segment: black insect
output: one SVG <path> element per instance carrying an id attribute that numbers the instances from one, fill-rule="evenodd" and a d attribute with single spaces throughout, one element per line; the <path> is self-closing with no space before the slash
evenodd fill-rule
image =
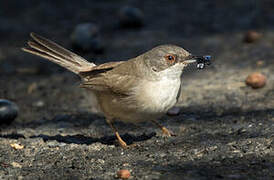
<path id="1" fill-rule="evenodd" d="M 207 55 L 203 56 L 196 56 L 195 59 L 196 57 L 197 67 L 199 69 L 203 69 L 206 65 L 210 65 L 211 63 L 211 56 L 210 55 Z"/>

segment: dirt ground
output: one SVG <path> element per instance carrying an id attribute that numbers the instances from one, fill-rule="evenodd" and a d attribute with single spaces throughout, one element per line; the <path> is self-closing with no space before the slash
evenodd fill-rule
<path id="1" fill-rule="evenodd" d="M 110 1 L 64 1 L 6 1 L 2 0 L 0 8 L 0 99 L 7 99 L 16 103 L 20 108 L 19 115 L 12 124 L 0 126 L 0 179 L 115 179 L 118 169 L 128 169 L 131 173 L 131 179 L 202 179 L 274 179 L 274 30 L 274 4 L 271 0 L 251 1 L 237 0 L 225 1 L 199 0 L 167 1 L 163 0 L 153 1 L 122 0 Z M 116 123 L 122 136 L 129 144 L 134 143 L 138 146 L 125 150 L 119 147 L 111 130 L 103 118 L 90 112 L 91 103 L 86 99 L 84 90 L 78 88 L 79 78 L 75 75 L 58 66 L 34 56 L 21 52 L 21 48 L 29 38 L 29 32 L 35 32 L 49 38 L 70 49 L 70 35 L 76 24 L 90 22 L 98 24 L 105 50 L 102 54 L 88 53 L 79 53 L 84 57 L 98 64 L 109 61 L 129 59 L 157 45 L 170 43 L 180 45 L 194 54 L 211 54 L 215 60 L 212 66 L 200 71 L 190 66 L 184 75 L 181 100 L 178 105 L 181 109 L 181 115 L 164 117 L 159 121 L 178 136 L 168 138 L 163 136 L 153 124 L 145 123 L 134 125 L 130 124 Z M 120 8 L 127 5 L 140 8 L 144 13 L 144 27 L 136 29 L 119 28 L 117 12 Z M 267 82 L 265 88 L 253 89 L 245 85 L 245 78 L 252 72 L 260 72 L 266 76 Z M 257 42 L 248 44 L 243 42 L 243 36 L 250 28 L 263 34 Z M 14 143 L 24 145 L 22 149 L 15 149 L 10 146 Z"/>

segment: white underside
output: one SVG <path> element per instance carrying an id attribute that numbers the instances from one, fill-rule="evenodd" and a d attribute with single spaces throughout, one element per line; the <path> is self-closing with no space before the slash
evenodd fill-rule
<path id="1" fill-rule="evenodd" d="M 144 112 L 155 114 L 164 113 L 166 112 L 172 107 L 176 104 L 178 95 L 180 89 L 181 83 L 181 76 L 182 70 L 175 67 L 173 68 L 167 69 L 158 73 L 159 76 L 158 76 L 157 80 L 152 81 L 150 80 L 144 80 L 142 84 L 142 86 L 140 86 L 134 89 L 134 94 L 139 97 L 139 102 Z"/>

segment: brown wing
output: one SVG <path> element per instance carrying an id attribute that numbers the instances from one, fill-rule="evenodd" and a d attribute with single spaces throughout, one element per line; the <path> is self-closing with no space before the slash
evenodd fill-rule
<path id="1" fill-rule="evenodd" d="M 116 67 L 124 62 L 125 61 L 119 61 L 117 62 L 110 62 L 102 64 L 92 67 L 88 68 L 85 70 L 80 71 L 80 73 L 79 73 L 82 77 L 86 77 L 90 78 L 96 75 L 97 74 L 111 70 L 115 67 Z"/>
<path id="2" fill-rule="evenodd" d="M 135 75 L 135 71 L 129 70 L 133 68 L 132 65 L 135 64 L 130 62 L 124 63 L 123 61 L 121 62 L 101 64 L 101 68 L 96 68 L 97 66 L 91 71 L 84 73 L 88 73 L 84 76 L 84 81 L 81 86 L 81 87 L 97 91 L 107 91 L 123 95 L 129 95 L 133 88 L 140 78 Z"/>
<path id="3" fill-rule="evenodd" d="M 81 87 L 97 91 L 107 91 L 112 92 L 123 95 L 129 95 L 132 90 L 132 89 L 137 81 L 138 80 L 134 77 L 127 75 L 122 76 L 117 74 L 113 74 L 112 76 L 100 76 L 93 78 L 87 80 L 81 84 Z"/>

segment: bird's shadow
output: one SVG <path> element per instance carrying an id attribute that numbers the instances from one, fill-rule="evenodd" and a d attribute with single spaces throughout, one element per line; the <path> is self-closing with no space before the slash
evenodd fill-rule
<path id="1" fill-rule="evenodd" d="M 32 136 L 29 138 L 42 138 L 45 142 L 51 140 L 55 140 L 58 142 L 60 142 L 68 144 L 83 144 L 90 145 L 94 143 L 100 143 L 108 145 L 112 145 L 117 144 L 116 141 L 116 137 L 114 136 L 105 136 L 98 138 L 88 137 L 83 135 L 77 134 L 79 135 L 68 135 L 64 136 L 60 135 L 50 136 L 42 134 L 36 136 Z M 153 133 L 138 135 L 139 136 L 132 135 L 127 133 L 123 135 L 121 135 L 121 138 L 129 145 L 135 142 L 145 141 L 152 138 L 152 137 L 156 136 L 156 133 L 155 132 L 151 132 Z"/>
<path id="2" fill-rule="evenodd" d="M 97 121 L 97 125 L 101 118 L 101 117 L 97 116 L 93 114 L 79 113 L 81 114 L 67 115 L 58 115 L 51 120 L 47 119 L 42 119 L 39 121 L 28 123 L 16 123 L 16 127 L 23 127 L 36 128 L 41 126 L 45 126 L 59 123 L 62 126 L 63 123 L 67 123 L 72 125 L 72 126 L 77 128 L 86 127 L 93 123 L 95 121 Z M 110 136 L 108 135 L 101 137 L 93 137 L 85 136 L 80 134 L 72 135 L 66 135 L 64 136 L 59 134 L 51 136 L 43 134 L 34 135 L 27 138 L 42 138 L 44 142 L 45 141 L 55 140 L 58 142 L 69 144 L 83 144 L 90 145 L 97 142 L 108 145 L 117 145 L 117 139 L 115 135 Z M 157 135 L 155 132 L 149 132 L 138 135 L 126 133 L 119 136 L 129 145 L 135 142 L 139 142 L 148 140 Z M 23 134 L 13 133 L 10 134 L 0 135 L 0 139 L 1 138 L 13 139 L 26 138 Z M 116 122 L 116 125 L 130 128 L 130 125 L 124 124 L 120 122 Z M 104 124 L 99 123 L 102 125 Z"/>
<path id="3" fill-rule="evenodd" d="M 94 143 L 100 143 L 108 145 L 117 145 L 115 136 L 105 136 L 98 138 L 88 137 L 83 135 L 77 134 L 79 135 L 68 135 L 64 136 L 60 135 L 48 136 L 50 135 L 39 134 L 41 135 L 33 136 L 28 137 L 31 138 L 42 138 L 44 142 L 45 141 L 56 140 L 57 142 L 69 144 L 83 144 L 90 145 Z M 152 138 L 152 137 L 156 136 L 156 132 L 152 132 L 148 134 L 143 133 L 142 135 L 132 135 L 127 133 L 122 135 L 121 136 L 122 139 L 129 145 L 134 143 L 135 142 L 145 141 Z M 27 138 L 24 135 L 15 133 L 10 133 L 12 134 L 0 135 L 0 138 L 15 139 L 23 138 L 23 139 Z"/>

